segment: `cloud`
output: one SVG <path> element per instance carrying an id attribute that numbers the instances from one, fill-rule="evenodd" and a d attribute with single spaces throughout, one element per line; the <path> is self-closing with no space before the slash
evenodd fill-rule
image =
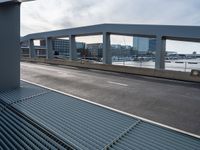
<path id="1" fill-rule="evenodd" d="M 121 23 L 144 24 L 160 24 L 183 25 L 199 25 L 200 21 L 200 1 L 196 0 L 167 0 L 169 1 L 163 0 L 103 0 L 99 1 L 95 0 L 72 0 L 38 0 L 28 3 L 24 3 L 22 6 L 22 35 L 34 32 L 37 32 L 51 30 L 66 28 L 95 24 L 104 23 Z"/>
<path id="2" fill-rule="evenodd" d="M 72 0 L 37 0 L 37 1 L 22 3 L 21 16 L 22 23 L 21 28 L 21 35 L 25 35 L 31 33 L 53 30 L 96 24 L 105 23 L 109 23 L 150 24 L 180 25 L 200 25 L 200 0 Z M 171 43 L 170 50 L 177 44 Z M 127 42 L 128 40 L 131 44 L 131 40 L 127 38 Z M 194 48 L 198 49 L 199 45 Z M 186 47 L 188 47 L 184 45 L 183 50 Z"/>

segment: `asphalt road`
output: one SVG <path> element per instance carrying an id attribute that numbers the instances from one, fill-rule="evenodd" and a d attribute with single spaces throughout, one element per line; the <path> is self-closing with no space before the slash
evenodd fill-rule
<path id="1" fill-rule="evenodd" d="M 189 132 L 200 135 L 200 84 L 187 82 L 169 80 L 147 77 L 117 73 L 96 70 L 62 66 L 56 66 L 41 64 L 34 64 L 22 62 L 21 65 L 21 78 L 33 82 L 58 90 L 108 106 L 120 110 L 142 117 L 167 125 Z"/>

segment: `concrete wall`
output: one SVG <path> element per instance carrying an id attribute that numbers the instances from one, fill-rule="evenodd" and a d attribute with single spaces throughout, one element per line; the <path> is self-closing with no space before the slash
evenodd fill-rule
<path id="1" fill-rule="evenodd" d="M 200 83 L 200 77 L 191 76 L 190 73 L 185 72 L 173 71 L 163 70 L 159 70 L 144 68 L 140 68 L 124 66 L 119 66 L 103 64 L 93 64 L 85 62 L 84 63 L 73 61 L 59 60 L 53 59 L 55 60 L 37 59 L 31 59 L 23 58 L 22 61 L 38 63 L 46 63 L 56 65 L 63 65 L 77 67 L 87 68 L 96 69 L 100 70 L 117 72 L 124 73 L 139 75 L 155 77 L 162 78 L 177 80 L 187 81 L 198 82 Z"/>
<path id="2" fill-rule="evenodd" d="M 11 5 L 0 5 L 0 90 L 5 89 L 11 88 L 15 88 L 19 87 L 20 83 L 20 32 L 20 3 L 14 3 Z"/>

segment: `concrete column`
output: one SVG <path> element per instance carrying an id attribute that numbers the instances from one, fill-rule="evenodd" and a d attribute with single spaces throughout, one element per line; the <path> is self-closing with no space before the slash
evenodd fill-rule
<path id="1" fill-rule="evenodd" d="M 29 57 L 31 58 L 35 58 L 36 57 L 36 53 L 34 44 L 34 40 L 31 39 L 28 41 L 29 45 Z"/>
<path id="2" fill-rule="evenodd" d="M 77 52 L 76 43 L 75 36 L 74 35 L 70 35 L 69 38 L 69 42 L 70 42 L 69 46 L 70 60 L 76 60 L 77 56 Z"/>
<path id="3" fill-rule="evenodd" d="M 5 3 L 0 1 L 0 90 L 4 90 L 8 89 L 17 88 L 20 86 L 20 3 Z"/>
<path id="4" fill-rule="evenodd" d="M 162 36 L 157 36 L 156 39 L 156 53 L 155 64 L 155 68 L 158 69 L 165 69 L 165 60 L 166 44 L 166 39 L 163 39 Z"/>
<path id="5" fill-rule="evenodd" d="M 108 33 L 103 33 L 103 63 L 106 64 L 112 64 L 112 54 L 111 47 L 110 38 L 110 34 Z"/>
<path id="6" fill-rule="evenodd" d="M 52 38 L 46 38 L 46 59 L 53 59 L 54 55 L 53 48 L 53 43 Z"/>

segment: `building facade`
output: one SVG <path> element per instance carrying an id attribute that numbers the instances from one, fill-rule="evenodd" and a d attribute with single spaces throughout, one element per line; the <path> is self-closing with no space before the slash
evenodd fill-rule
<path id="1" fill-rule="evenodd" d="M 69 40 L 65 39 L 53 39 L 52 42 L 53 47 L 54 55 L 69 56 L 70 43 Z M 84 50 L 85 48 L 85 43 L 81 42 L 76 42 L 77 53 L 78 55 L 79 56 L 81 52 L 81 50 Z M 45 40 L 41 40 L 40 43 L 41 46 L 45 46 L 46 44 Z"/>
<path id="2" fill-rule="evenodd" d="M 112 56 L 121 57 L 131 57 L 133 54 L 133 48 L 131 46 L 127 45 L 111 45 L 112 49 Z"/>
<path id="3" fill-rule="evenodd" d="M 131 57 L 133 54 L 133 48 L 131 46 L 127 45 L 113 44 L 112 46 L 111 44 L 112 56 L 121 57 Z M 86 56 L 91 57 L 95 57 L 102 58 L 103 56 L 103 44 L 101 43 L 95 43 L 91 44 L 87 44 L 86 49 L 87 47 L 88 55 Z"/>
<path id="4" fill-rule="evenodd" d="M 87 55 L 84 56 L 91 57 L 102 58 L 103 56 L 103 44 L 101 43 L 94 43 L 90 44 L 87 44 L 86 47 L 87 51 Z"/>
<path id="5" fill-rule="evenodd" d="M 135 37 L 134 37 L 133 40 L 133 46 L 134 50 L 138 51 L 138 54 L 141 55 L 141 54 L 144 55 L 150 52 L 155 52 L 156 48 L 156 40 L 152 38 Z"/>

